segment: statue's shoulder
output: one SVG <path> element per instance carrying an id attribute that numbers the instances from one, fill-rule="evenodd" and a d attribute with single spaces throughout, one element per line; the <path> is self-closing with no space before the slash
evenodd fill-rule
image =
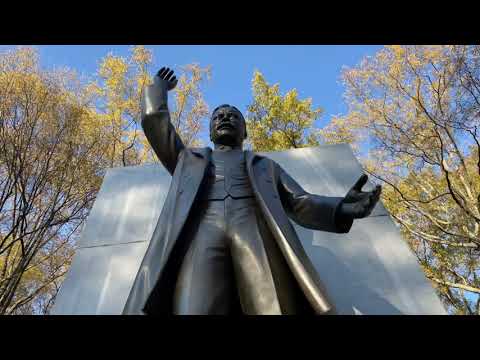
<path id="1" fill-rule="evenodd" d="M 247 158 L 250 157 L 253 161 L 255 163 L 259 163 L 270 164 L 275 167 L 277 166 L 277 163 L 272 159 L 268 157 L 268 155 L 260 153 L 254 152 L 255 151 L 246 150 L 245 153 L 247 154 Z"/>
<path id="2" fill-rule="evenodd" d="M 184 149 L 196 155 L 199 155 L 203 157 L 207 157 L 211 152 L 213 150 L 209 147 L 188 147 Z"/>

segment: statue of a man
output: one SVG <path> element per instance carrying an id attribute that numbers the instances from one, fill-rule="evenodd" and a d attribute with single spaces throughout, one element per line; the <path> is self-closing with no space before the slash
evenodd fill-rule
<path id="1" fill-rule="evenodd" d="M 167 103 L 167 93 L 176 86 L 177 80 L 172 70 L 163 67 L 154 78 L 154 83 L 145 90 L 142 107 L 142 126 L 148 140 L 161 162 L 173 177 L 163 209 L 124 309 L 124 314 L 296 314 L 301 313 L 334 314 L 335 310 L 289 219 L 307 228 L 344 234 L 350 230 L 354 219 L 368 216 L 378 201 L 381 189 L 378 185 L 373 192 L 360 191 L 368 178 L 364 174 L 344 197 L 327 197 L 308 193 L 273 160 L 242 149 L 243 141 L 247 136 L 245 120 L 238 108 L 223 104 L 213 111 L 210 124 L 210 136 L 215 148 L 186 148 L 171 123 Z"/>

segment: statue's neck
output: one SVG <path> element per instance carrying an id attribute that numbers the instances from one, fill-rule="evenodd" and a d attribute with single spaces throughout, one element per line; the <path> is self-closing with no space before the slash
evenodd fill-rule
<path id="1" fill-rule="evenodd" d="M 214 149 L 218 151 L 225 151 L 238 150 L 242 150 L 242 146 L 240 145 L 228 145 L 218 144 L 214 144 Z"/>

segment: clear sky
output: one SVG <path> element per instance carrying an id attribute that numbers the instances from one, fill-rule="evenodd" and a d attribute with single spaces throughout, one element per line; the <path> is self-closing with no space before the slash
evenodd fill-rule
<path id="1" fill-rule="evenodd" d="M 315 125 L 322 127 L 327 124 L 332 115 L 347 112 L 342 96 L 344 90 L 340 80 L 342 66 L 353 66 L 359 63 L 364 56 L 375 54 L 382 46 L 339 45 L 335 46 L 309 45 L 305 46 L 295 45 L 276 46 L 262 45 L 217 45 L 213 46 L 197 45 L 163 45 L 153 46 L 145 45 L 154 51 L 154 66 L 159 68 L 164 65 L 178 69 L 179 66 L 194 62 L 198 63 L 202 66 L 212 65 L 212 80 L 204 87 L 204 96 L 211 109 L 223 103 L 229 103 L 244 111 L 252 98 L 251 81 L 254 70 L 258 69 L 263 73 L 269 83 L 279 83 L 282 94 L 293 88 L 297 89 L 301 98 L 312 97 L 314 105 L 324 108 L 324 114 Z M 68 66 L 88 76 L 95 73 L 99 60 L 110 52 L 120 56 L 128 56 L 130 46 L 86 45 L 37 46 L 42 63 L 47 67 Z M 11 46 L 0 46 L 0 51 Z"/>

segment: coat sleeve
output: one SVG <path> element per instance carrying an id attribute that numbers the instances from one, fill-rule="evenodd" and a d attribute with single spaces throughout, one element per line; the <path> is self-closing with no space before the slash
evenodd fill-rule
<path id="1" fill-rule="evenodd" d="M 168 108 L 167 89 L 160 83 L 154 83 L 145 88 L 141 98 L 141 124 L 147 139 L 158 158 L 172 176 L 176 167 L 179 155 L 185 147 L 170 121 L 170 114 Z"/>
<path id="2" fill-rule="evenodd" d="M 179 154 L 185 147 L 170 121 L 170 115 L 167 107 L 154 112 L 143 114 L 141 124 L 147 139 L 158 158 L 171 175 L 174 173 Z"/>
<path id="3" fill-rule="evenodd" d="M 348 233 L 353 223 L 353 218 L 347 217 L 341 217 L 338 210 L 344 198 L 342 197 L 330 197 L 311 194 L 306 191 L 290 176 L 277 164 L 278 176 L 277 185 L 282 204 L 288 216 L 297 223 L 302 226 L 310 229 L 338 233 Z"/>

